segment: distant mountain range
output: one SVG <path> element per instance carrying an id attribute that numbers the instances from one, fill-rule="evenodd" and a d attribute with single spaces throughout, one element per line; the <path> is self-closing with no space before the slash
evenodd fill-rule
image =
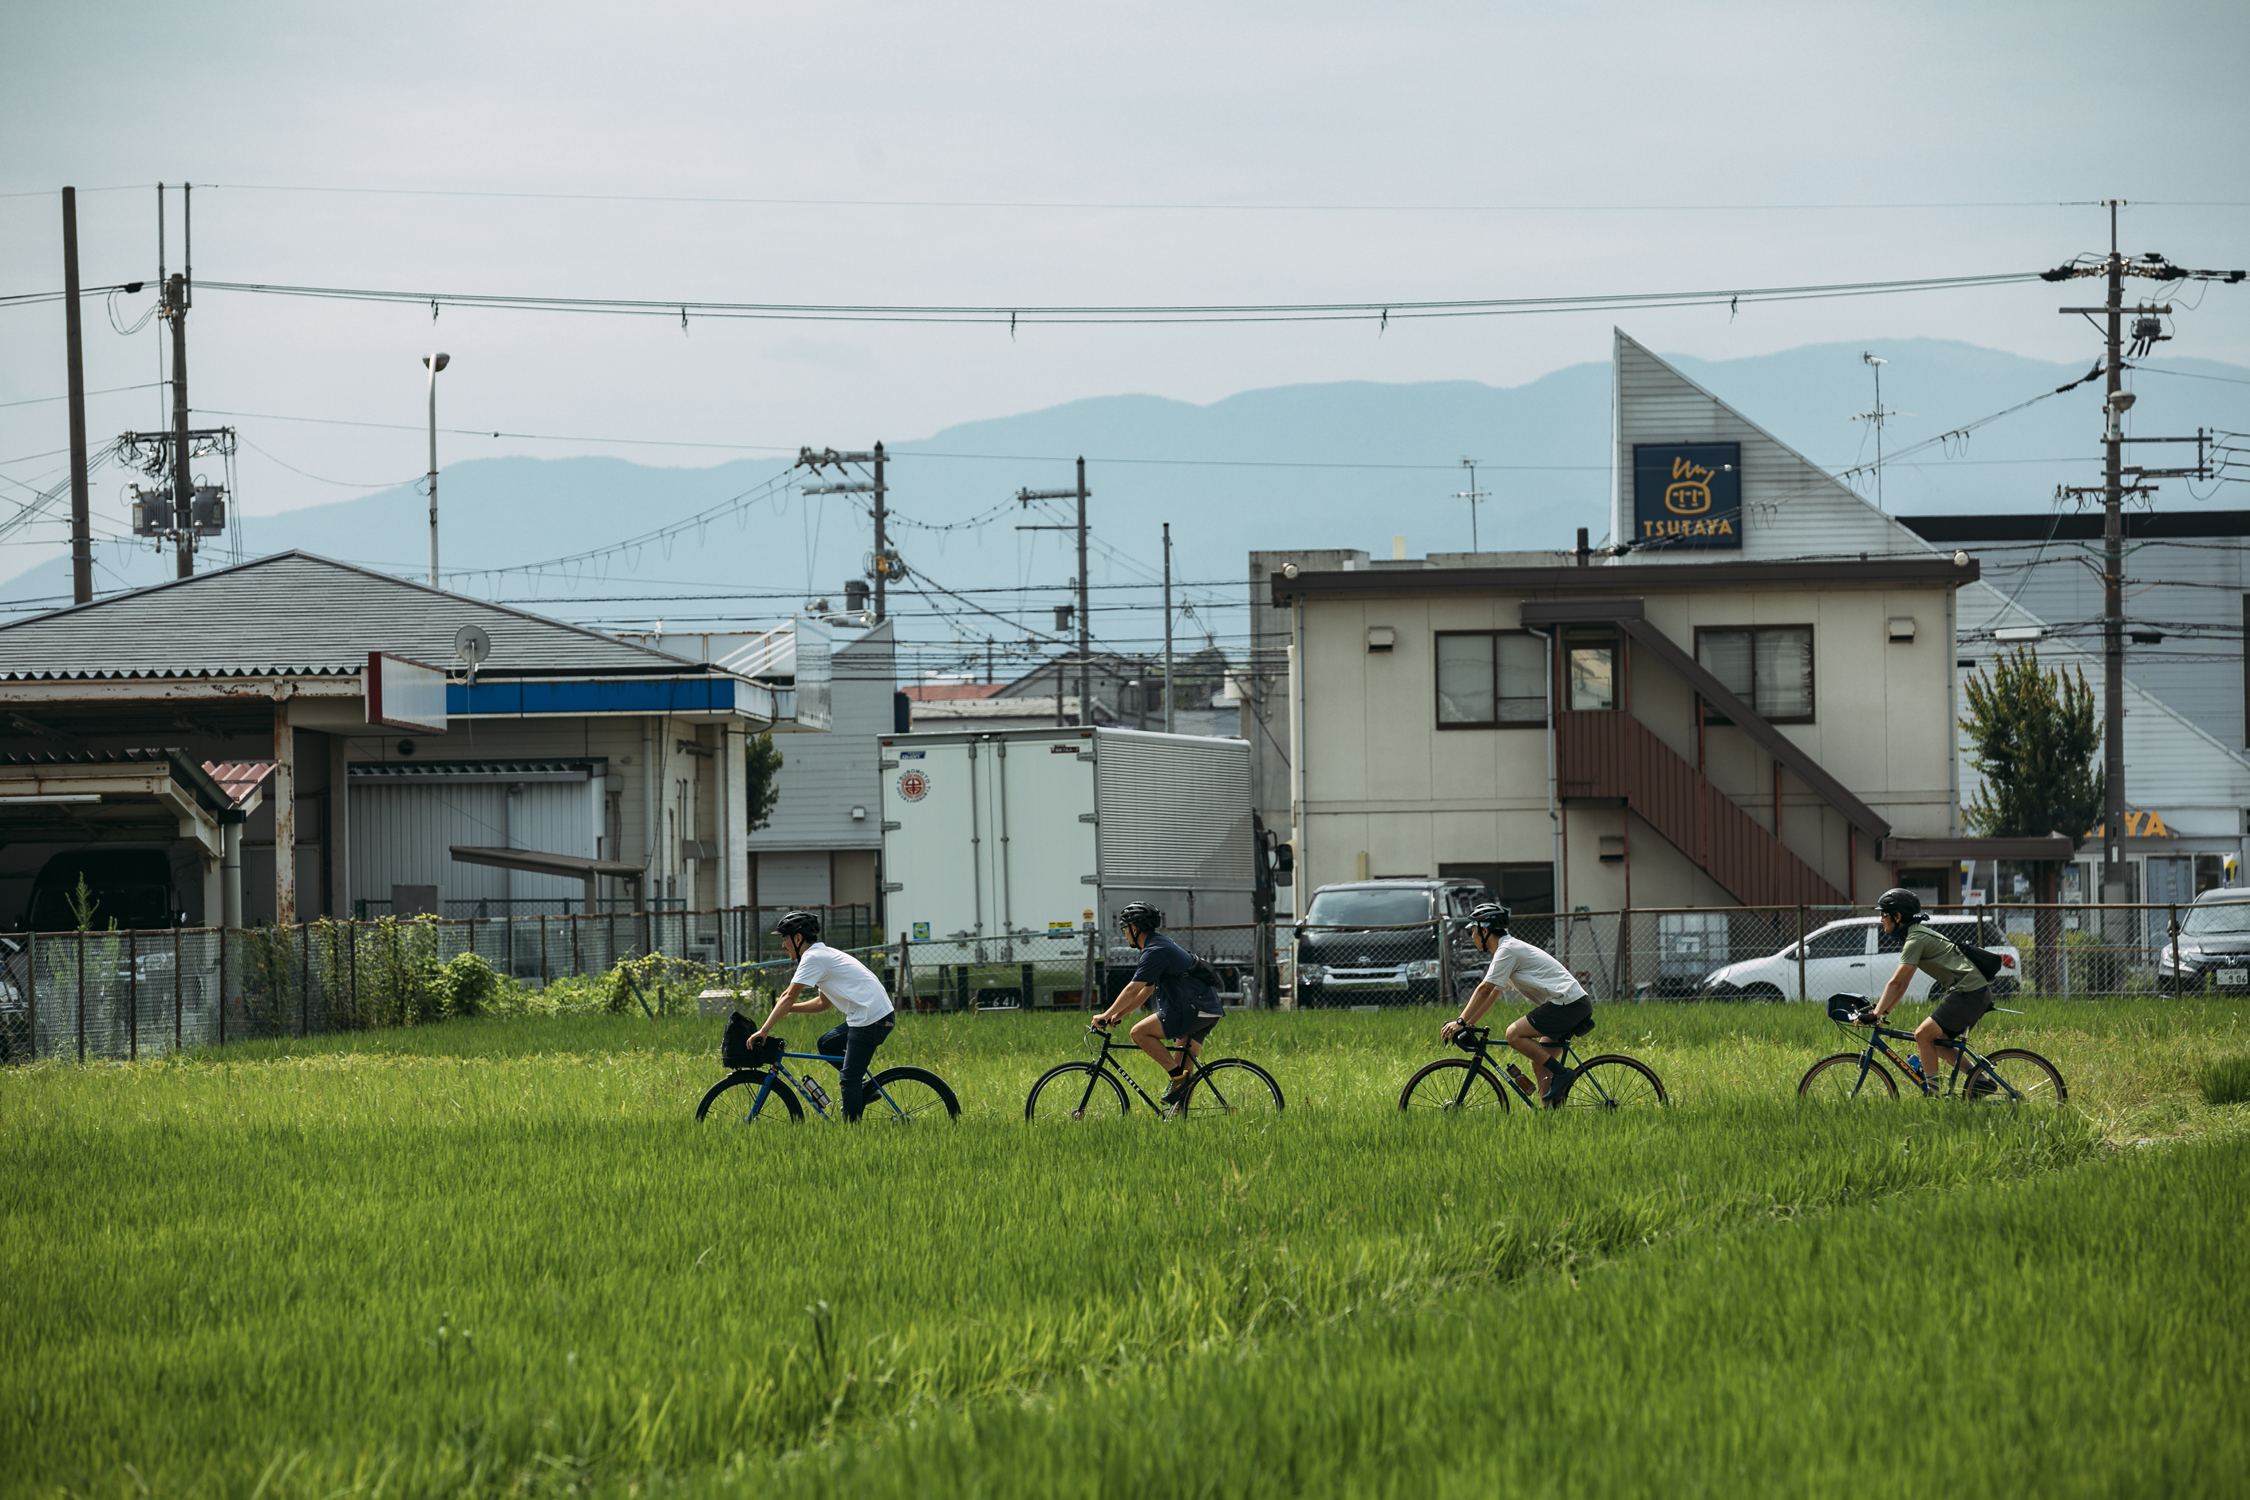
<path id="1" fill-rule="evenodd" d="M 1214 608 L 1240 609 L 1246 552 L 1258 547 L 1361 547 L 1385 557 L 1398 533 L 1413 554 L 1471 549 L 1465 456 L 1480 458 L 1478 541 L 1486 551 L 1568 547 L 1578 526 L 1605 536 L 1610 482 L 1610 369 L 1606 362 L 1569 367 L 1522 386 L 1342 383 L 1254 390 L 1204 406 L 1145 395 L 1116 395 L 956 426 L 917 441 L 890 434 L 894 542 L 912 570 L 952 591 L 1030 587 L 1030 594 L 967 594 L 996 610 L 1035 604 L 1025 621 L 1047 630 L 1073 570 L 1066 533 L 1015 531 L 1032 517 L 1007 502 L 1018 488 L 1066 489 L 1075 455 L 1087 457 L 1097 585 L 1154 577 L 1162 522 L 1172 523 L 1176 573 L 1215 629 Z M 841 602 L 843 580 L 862 571 L 871 539 L 857 496 L 809 500 L 784 493 L 685 534 L 537 576 L 504 572 L 448 578 L 449 587 L 591 622 L 688 629 L 779 617 L 813 596 Z M 693 469 L 647 467 L 611 458 L 469 460 L 447 468 L 440 483 L 446 568 L 510 569 L 639 536 L 766 485 L 788 467 L 781 457 Z M 2054 398 L 1885 468 L 1884 501 L 1895 512 L 2046 510 L 2056 485 L 2098 480 L 2099 384 Z M 1814 460 L 1837 470 L 1873 457 L 1872 384 L 1861 346 L 1828 344 L 1726 362 L 1674 358 L 1689 375 Z M 1885 453 L 1896 454 L 2085 375 L 2092 362 L 2057 365 L 1943 340 L 1866 344 L 1884 359 Z M 417 579 L 426 567 L 425 503 L 413 486 L 243 521 L 246 556 L 296 547 Z M 2250 370 L 2205 361 L 2161 360 L 2136 377 L 2143 430 L 2250 429 Z M 101 589 L 162 581 L 171 565 L 149 548 L 99 547 Z M 0 586 L 0 603 L 68 597 L 68 559 L 56 552 Z M 936 595 L 958 625 L 913 628 L 913 636 L 1009 635 L 1009 627 Z M 2164 508 L 2241 504 L 2225 491 L 2201 502 L 2175 482 L 2159 496 Z M 1108 638 L 1151 634 L 1146 617 Z"/>

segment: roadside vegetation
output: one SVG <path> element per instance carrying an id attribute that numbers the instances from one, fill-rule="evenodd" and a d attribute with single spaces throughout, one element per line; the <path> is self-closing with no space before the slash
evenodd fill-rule
<path id="1" fill-rule="evenodd" d="M 1980 1038 L 2043 1052 L 2071 1081 L 2071 1108 L 2036 1113 L 1901 1103 L 1810 1110 L 1791 1093 L 1806 1064 L 1842 1043 L 1812 1006 L 1604 1006 L 1595 1040 L 1655 1065 L 1679 1108 L 1632 1117 L 1402 1118 L 1392 1106 L 1406 1074 L 1437 1051 L 1434 1013 L 1235 1015 L 1219 1036 L 1281 1079 L 1290 1109 L 1269 1122 L 1120 1123 L 1034 1135 L 1019 1123 L 1024 1088 L 1081 1043 L 1075 1015 L 910 1016 L 882 1055 L 946 1075 L 966 1106 L 960 1124 L 924 1130 L 693 1124 L 694 1101 L 716 1077 L 716 1020 L 595 1006 L 242 1046 L 138 1065 L 40 1066 L 0 1074 L 1 1484 L 18 1493 L 295 1495 L 709 1491 L 936 1495 L 1409 1493 L 1916 1490 L 1974 1457 L 1980 1493 L 2216 1492 L 2245 1472 L 2250 1107 L 2240 1102 L 2250 1033 L 2232 1004 L 2029 1002 Z"/>

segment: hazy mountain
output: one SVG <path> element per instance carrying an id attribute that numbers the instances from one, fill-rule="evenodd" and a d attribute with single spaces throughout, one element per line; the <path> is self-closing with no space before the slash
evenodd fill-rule
<path id="1" fill-rule="evenodd" d="M 1087 456 L 1098 585 L 1154 575 L 1162 522 L 1173 524 L 1176 574 L 1212 603 L 1238 606 L 1245 553 L 1253 548 L 1357 546 L 1385 556 L 1396 533 L 1414 554 L 1470 548 L 1464 454 L 1480 458 L 1479 487 L 1492 492 L 1477 526 L 1484 549 L 1567 547 L 1577 526 L 1605 535 L 1610 478 L 1610 368 L 1603 362 L 1567 368 L 1524 386 L 1329 384 L 1255 390 L 1204 406 L 1139 394 L 1090 399 L 890 443 L 895 545 L 924 577 L 953 591 L 1031 586 L 1030 594 L 976 596 L 996 608 L 1032 603 L 1043 629 L 1073 570 L 1067 534 L 1013 529 L 1062 518 L 1067 502 L 1036 518 L 1007 503 L 1017 488 L 1066 489 L 1075 455 Z M 590 620 L 640 622 L 661 614 L 670 627 L 778 616 L 860 572 L 870 540 L 859 496 L 812 501 L 783 492 L 677 537 L 549 571 L 448 578 L 450 586 Z M 609 458 L 500 458 L 457 463 L 440 480 L 445 567 L 510 569 L 616 543 L 756 490 L 788 467 L 780 458 L 697 469 L 653 468 Z M 2045 510 L 2057 484 L 2098 480 L 2099 383 L 2049 399 L 1948 444 L 1909 454 L 1885 470 L 1885 498 L 1892 511 Z M 1786 442 L 1836 470 L 1872 456 L 1872 374 L 1857 345 L 1822 345 L 1736 361 L 1675 363 Z M 2091 366 L 2046 363 L 1956 343 L 1919 340 L 1866 345 L 1881 357 L 1888 455 L 2050 391 Z M 244 522 L 247 556 L 296 547 L 418 578 L 427 566 L 426 502 L 409 487 Z M 2141 430 L 2250 429 L 2250 370 L 2174 359 L 2139 377 Z M 170 574 L 168 557 L 111 544 L 99 548 L 99 588 L 155 582 Z M 55 555 L 0 587 L 0 600 L 67 596 L 67 558 Z M 2175 483 L 2159 499 L 2166 507 L 2240 503 L 2224 492 L 2200 502 Z M 1008 636 L 1007 625 L 965 613 L 960 631 Z M 972 529 L 922 530 L 982 518 Z M 956 633 L 933 621 L 922 637 Z"/>

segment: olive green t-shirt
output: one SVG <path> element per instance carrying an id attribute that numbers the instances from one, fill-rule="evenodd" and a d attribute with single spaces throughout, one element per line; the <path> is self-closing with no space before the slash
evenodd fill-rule
<path id="1" fill-rule="evenodd" d="M 1986 988 L 1987 980 L 1952 941 L 1923 925 L 1917 924 L 1911 928 L 1900 949 L 1900 962 L 1914 966 L 1957 993 Z"/>

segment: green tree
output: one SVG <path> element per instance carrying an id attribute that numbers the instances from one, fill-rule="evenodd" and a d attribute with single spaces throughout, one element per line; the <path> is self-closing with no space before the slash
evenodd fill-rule
<path id="1" fill-rule="evenodd" d="M 778 773 L 784 762 L 783 754 L 775 747 L 773 736 L 769 733 L 751 737 L 746 746 L 747 800 L 748 831 L 754 833 L 768 825 L 779 797 Z"/>
<path id="2" fill-rule="evenodd" d="M 2044 669 L 2027 646 L 1999 657 L 1991 674 L 1972 673 L 1966 684 L 1969 714 L 1960 722 L 1970 739 L 1971 761 L 1984 780 L 1965 812 L 1971 831 L 1989 837 L 2042 837 L 2059 832 L 2080 841 L 2102 816 L 2105 781 L 2096 761 L 2103 735 L 2092 692 L 2082 674 Z M 2052 992 L 2059 970 L 2055 950 L 2060 928 L 2052 911 L 2059 865 L 2041 861 L 2030 867 L 2036 899 L 2050 907 L 2034 921 L 2041 990 Z"/>

